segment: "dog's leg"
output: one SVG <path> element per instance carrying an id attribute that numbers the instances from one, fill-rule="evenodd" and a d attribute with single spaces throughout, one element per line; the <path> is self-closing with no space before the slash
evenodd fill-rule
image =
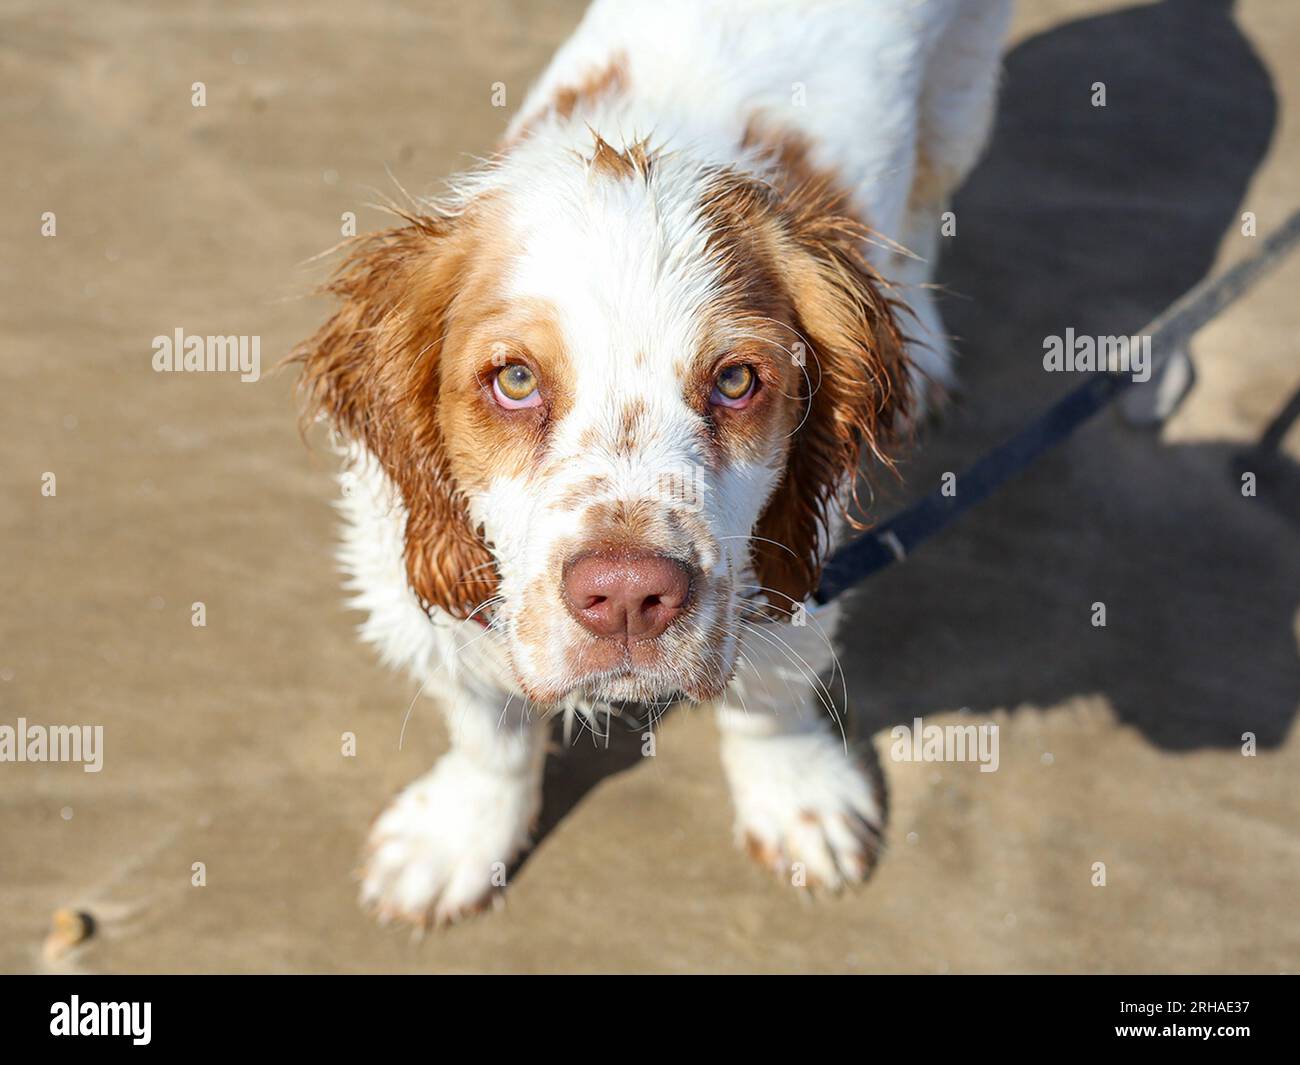
<path id="1" fill-rule="evenodd" d="M 913 418 L 918 421 L 941 406 L 956 385 L 950 341 L 928 286 L 932 280 L 943 237 L 955 235 L 958 218 L 948 215 L 951 195 L 974 165 L 987 140 L 995 112 L 999 60 L 1012 11 L 1010 0 L 950 0 L 946 19 L 937 38 L 929 46 L 918 109 L 915 154 L 908 201 L 897 240 L 913 255 L 893 255 L 884 270 L 899 287 L 913 314 L 902 323 L 913 342 L 909 345 L 916 405 Z"/>
<path id="2" fill-rule="evenodd" d="M 802 626 L 780 622 L 747 627 L 739 671 L 718 714 L 722 757 L 735 808 L 735 839 L 760 863 L 798 887 L 838 889 L 845 884 L 865 879 L 873 865 L 883 825 L 882 808 L 871 777 L 846 738 L 844 686 L 830 644 L 835 608 L 831 607 Z M 824 684 L 818 675 L 832 678 Z"/>
<path id="3" fill-rule="evenodd" d="M 546 733 L 539 714 L 526 706 L 523 699 L 462 677 L 444 697 L 452 747 L 427 774 L 410 784 L 379 817 L 371 831 L 361 893 L 362 904 L 375 908 L 381 919 L 400 918 L 422 925 L 451 923 L 484 907 L 505 885 L 506 871 L 527 846 L 540 809 Z"/>

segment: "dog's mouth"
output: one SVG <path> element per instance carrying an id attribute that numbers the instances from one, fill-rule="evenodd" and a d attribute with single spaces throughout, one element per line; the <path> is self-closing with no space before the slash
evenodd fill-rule
<path id="1" fill-rule="evenodd" d="M 602 703 L 625 702 L 666 705 L 686 699 L 695 702 L 709 702 L 723 695 L 735 667 L 735 653 L 722 648 L 721 641 L 703 632 L 681 634 L 667 646 L 661 641 L 582 640 L 559 655 L 558 667 L 538 677 L 516 669 L 517 680 L 525 695 L 536 704 L 556 704 L 574 696 Z"/>
<path id="2" fill-rule="evenodd" d="M 529 701 L 542 705 L 554 705 L 575 697 L 602 703 L 630 703 L 668 705 L 681 701 L 706 702 L 719 698 L 725 690 L 730 675 L 689 676 L 664 670 L 645 670 L 621 667 L 575 676 L 542 680 L 521 676 L 516 679 Z"/>
<path id="3" fill-rule="evenodd" d="M 668 680 L 660 678 L 652 678 L 634 671 L 607 674 L 589 679 L 582 684 L 580 691 L 584 698 L 604 704 L 668 705 L 693 698 L 689 694 Z"/>
<path id="4" fill-rule="evenodd" d="M 725 689 L 729 677 L 715 674 L 711 676 L 688 676 L 681 672 L 626 670 L 614 670 L 586 677 L 579 687 L 584 695 L 602 702 L 633 702 L 665 705 L 686 700 L 694 702 L 707 702 L 719 697 Z"/>

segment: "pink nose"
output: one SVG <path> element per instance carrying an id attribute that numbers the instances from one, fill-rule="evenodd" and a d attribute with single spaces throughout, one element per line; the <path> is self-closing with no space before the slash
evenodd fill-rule
<path id="1" fill-rule="evenodd" d="M 632 642 L 658 637 L 682 612 L 690 595 L 691 579 L 686 567 L 675 560 L 661 556 L 619 556 L 588 554 L 577 558 L 568 566 L 563 583 L 563 591 L 570 612 L 581 625 L 597 636 L 622 638 Z"/>

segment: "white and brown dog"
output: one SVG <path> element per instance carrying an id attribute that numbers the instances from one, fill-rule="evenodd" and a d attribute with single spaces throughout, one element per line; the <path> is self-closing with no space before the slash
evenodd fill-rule
<path id="1" fill-rule="evenodd" d="M 344 562 L 367 639 L 446 704 L 452 749 L 383 812 L 372 832 L 361 897 L 383 914 L 442 924 L 480 907 L 526 845 L 540 807 L 547 719 L 554 710 L 593 712 L 607 702 L 688 700 L 716 706 L 738 837 L 762 863 L 832 889 L 866 876 L 882 816 L 870 780 L 824 715 L 836 610 L 803 611 L 850 503 L 863 449 L 884 458 L 891 438 L 950 381 L 950 353 L 926 288 L 947 197 L 974 162 L 989 130 L 1009 0 L 598 0 L 532 91 L 494 159 L 398 227 L 356 240 L 329 287 L 343 305 L 297 353 L 311 412 L 326 416 L 346 444 Z"/>

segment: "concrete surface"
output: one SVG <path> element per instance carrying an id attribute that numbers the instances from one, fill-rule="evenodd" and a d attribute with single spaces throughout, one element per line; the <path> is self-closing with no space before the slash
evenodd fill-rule
<path id="1" fill-rule="evenodd" d="M 892 801 L 887 851 L 871 883 L 849 897 L 806 905 L 735 852 L 713 725 L 704 714 L 672 713 L 650 763 L 584 740 L 551 767 L 555 826 L 520 872 L 504 910 L 420 943 L 372 924 L 356 909 L 353 871 L 369 819 L 444 746 L 439 715 L 422 699 L 399 752 L 396 738 L 414 689 L 355 640 L 332 563 L 331 462 L 299 441 L 287 374 L 257 382 L 151 371 L 151 338 L 172 332 L 260 335 L 267 368 L 324 316 L 303 261 L 337 241 L 342 211 L 358 211 L 363 231 L 383 223 L 366 205 L 402 184 L 418 193 L 493 144 L 510 113 L 490 106 L 492 83 L 505 83 L 511 107 L 579 16 L 579 3 L 80 3 L 0 3 L 0 102 L 6 130 L 0 220 L 0 722 L 103 724 L 105 768 L 0 763 L 0 970 L 34 972 L 51 912 L 67 904 L 91 910 L 101 933 L 60 967 L 79 971 L 920 971 L 1294 971 L 1300 967 L 1297 606 L 1296 431 L 1257 498 L 1242 497 L 1232 463 L 1300 384 L 1300 256 L 1196 339 L 1197 390 L 1158 436 L 1105 417 L 857 599 L 843 658 L 859 723 L 885 755 L 889 728 L 914 716 L 1001 724 L 1001 768 L 883 762 Z M 949 326 L 961 339 L 966 397 L 907 466 L 908 488 L 885 493 L 882 514 L 966 463 L 1075 382 L 1040 370 L 1044 334 L 1132 332 L 1199 279 L 1252 251 L 1238 218 L 1251 210 L 1265 234 L 1300 203 L 1300 8 L 1283 0 L 1126 5 L 1075 0 L 1024 0 L 1017 17 L 996 136 L 988 156 L 955 205 L 960 225 L 941 264 Z M 1094 81 L 1107 82 L 1108 107 L 1088 105 Z M 343 731 L 359 737 L 356 758 L 339 755 Z M 192 82 L 207 83 L 207 107 L 191 107 Z M 1107 627 L 1089 624 L 1096 601 L 1107 604 Z M 206 604 L 207 627 L 191 626 L 193 602 Z M 45 211 L 57 214 L 57 236 L 40 235 Z M 207 886 L 192 887 L 192 863 L 205 862 Z M 1106 863 L 1107 886 L 1092 886 L 1093 862 Z M 56 473 L 57 496 L 41 496 L 44 473 Z"/>

